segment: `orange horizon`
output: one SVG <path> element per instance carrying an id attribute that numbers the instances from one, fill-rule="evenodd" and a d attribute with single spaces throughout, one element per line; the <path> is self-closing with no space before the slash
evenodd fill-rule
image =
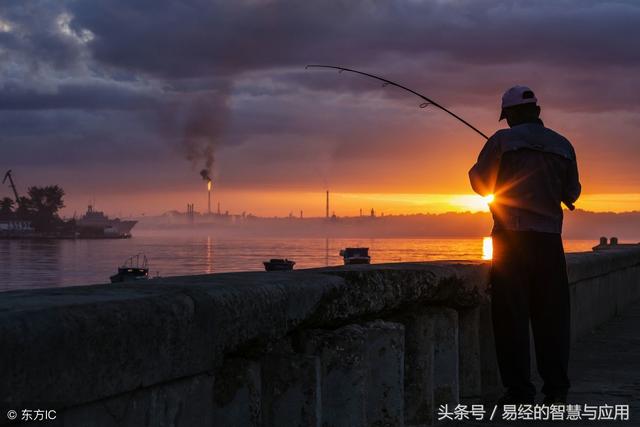
<path id="1" fill-rule="evenodd" d="M 363 216 L 369 215 L 373 208 L 376 215 L 396 215 L 457 213 L 468 212 L 488 212 L 488 205 L 482 197 L 471 193 L 454 193 L 446 194 L 424 193 L 374 193 L 330 192 L 330 216 L 334 213 L 338 216 L 358 216 L 361 208 Z M 221 211 L 236 214 L 244 213 L 269 217 L 284 217 L 290 215 L 299 216 L 302 210 L 304 217 L 325 217 L 325 192 L 291 191 L 213 190 L 212 195 L 212 211 L 216 210 L 219 201 Z M 111 215 L 124 216 L 154 216 L 170 211 L 185 211 L 187 203 L 194 203 L 196 212 L 207 212 L 207 193 L 202 191 L 172 191 L 162 193 L 142 194 L 105 194 L 95 201 L 96 208 Z M 640 211 L 640 193 L 583 194 L 576 204 L 577 209 L 593 212 L 611 212 L 618 213 Z M 62 215 L 68 217 L 82 214 L 86 209 L 87 201 L 95 198 L 80 195 L 66 198 Z"/>

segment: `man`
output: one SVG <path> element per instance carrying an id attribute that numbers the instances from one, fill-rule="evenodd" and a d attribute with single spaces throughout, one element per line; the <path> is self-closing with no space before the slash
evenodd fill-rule
<path id="1" fill-rule="evenodd" d="M 487 141 L 469 175 L 473 190 L 483 196 L 494 194 L 494 200 L 490 206 L 494 222 L 493 232 L 493 260 L 491 274 L 492 315 L 497 357 L 503 383 L 507 390 L 499 404 L 534 403 L 536 391 L 530 379 L 529 320 L 533 333 L 537 366 L 544 383 L 542 391 L 545 395 L 544 403 L 564 403 L 569 388 L 568 365 L 570 338 L 570 315 L 569 292 L 565 258 L 561 237 L 563 214 L 561 202 L 571 209 L 581 192 L 574 149 L 567 139 L 544 126 L 535 94 L 528 87 L 514 86 L 503 94 L 500 120 L 506 119 L 510 128 L 498 131 Z"/>

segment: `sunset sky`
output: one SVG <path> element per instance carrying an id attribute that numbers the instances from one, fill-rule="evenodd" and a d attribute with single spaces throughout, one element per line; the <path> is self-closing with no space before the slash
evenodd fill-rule
<path id="1" fill-rule="evenodd" d="M 576 150 L 584 191 L 576 207 L 596 211 L 640 211 L 640 1 L 406 1 L 190 0 L 178 2 L 166 0 L 0 1 L 0 173 L 12 168 L 20 193 L 32 185 L 60 184 L 67 192 L 65 215 L 82 212 L 90 200 L 107 213 L 123 215 L 157 214 L 194 203 L 197 210 L 206 210 L 206 186 L 198 173 L 213 157 L 214 209 L 219 200 L 223 211 L 264 215 L 324 215 L 324 190 L 332 191 L 332 211 L 339 215 L 354 215 L 372 208 L 389 214 L 478 210 L 486 206 L 473 195 L 466 176 L 485 140 L 439 110 L 419 107 L 420 99 L 360 76 L 304 69 L 307 63 L 337 64 L 388 77 L 432 97 L 489 134 L 506 125 L 497 121 L 502 91 L 515 84 L 527 84 L 537 93 L 545 124 L 570 138 Z M 0 197 L 12 195 L 8 187 L 2 186 Z"/>

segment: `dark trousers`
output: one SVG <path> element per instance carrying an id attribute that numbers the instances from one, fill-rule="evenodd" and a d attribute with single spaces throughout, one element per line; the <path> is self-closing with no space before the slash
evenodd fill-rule
<path id="1" fill-rule="evenodd" d="M 548 395 L 566 394 L 570 385 L 568 377 L 568 364 L 570 341 L 570 314 L 569 291 L 565 257 L 560 234 L 525 231 L 493 231 L 493 258 L 491 276 L 492 315 L 498 364 L 504 386 L 515 395 L 527 398 L 535 396 L 536 390 L 530 379 L 530 354 L 529 321 L 533 333 L 538 370 L 544 382 L 542 392 Z"/>

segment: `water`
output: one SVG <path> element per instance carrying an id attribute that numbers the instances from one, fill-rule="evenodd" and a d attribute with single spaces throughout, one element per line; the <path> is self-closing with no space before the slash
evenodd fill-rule
<path id="1" fill-rule="evenodd" d="M 470 239 L 390 238 L 379 239 L 269 238 L 223 238 L 212 235 L 194 235 L 186 236 L 175 233 L 156 234 L 149 231 L 139 231 L 133 238 L 125 240 L 22 240 L 0 240 L 0 291 L 19 289 L 53 287 L 106 283 L 119 265 L 130 256 L 140 252 L 145 253 L 149 260 L 152 277 L 158 274 L 165 276 L 235 271 L 263 270 L 262 262 L 271 258 L 289 258 L 296 261 L 296 268 L 306 268 L 343 264 L 338 254 L 341 248 L 357 246 L 369 247 L 373 263 L 443 260 L 479 260 L 488 257 L 490 246 L 481 238 Z M 564 245 L 567 251 L 587 251 L 596 243 L 592 240 L 567 240 Z"/>

